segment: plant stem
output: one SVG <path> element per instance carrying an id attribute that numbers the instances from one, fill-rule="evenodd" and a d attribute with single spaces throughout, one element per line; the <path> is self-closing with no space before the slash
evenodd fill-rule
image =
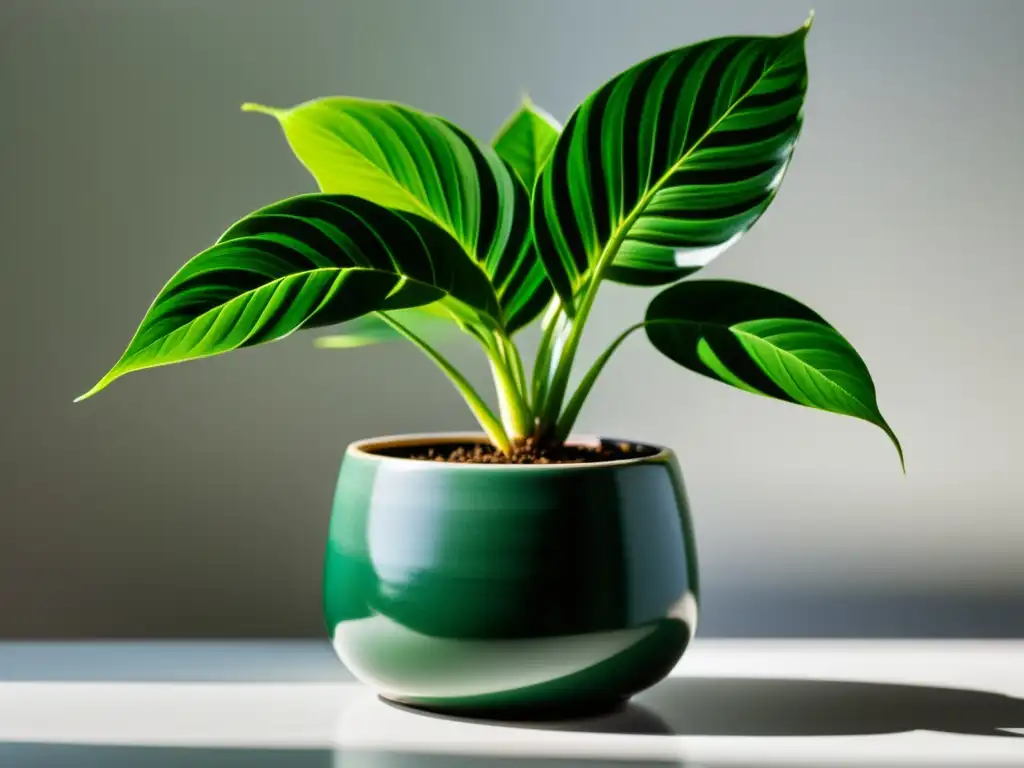
<path id="1" fill-rule="evenodd" d="M 556 354 L 556 350 L 560 351 L 567 325 L 567 317 L 557 296 L 555 296 L 546 310 L 542 322 L 542 334 L 536 355 L 532 373 L 532 404 L 538 416 L 547 397 L 550 381 L 553 376 L 552 361 Z"/>
<path id="2" fill-rule="evenodd" d="M 489 362 L 498 402 L 501 423 L 511 446 L 532 433 L 534 419 L 521 380 L 522 363 L 517 348 L 500 327 L 483 323 L 471 323 L 464 326 L 465 330 L 479 342 Z"/>
<path id="3" fill-rule="evenodd" d="M 542 430 L 549 431 L 554 428 L 561 410 L 575 358 L 587 319 L 595 301 L 602 276 L 604 265 L 612 261 L 627 234 L 630 221 L 626 226 L 622 226 L 617 234 L 608 244 L 598 261 L 587 290 L 583 293 L 581 302 L 570 322 L 569 331 L 564 347 L 560 350 L 557 366 L 544 402 L 539 408 Z"/>
<path id="4" fill-rule="evenodd" d="M 518 391 L 532 421 L 533 414 L 530 408 L 531 403 L 530 396 L 529 382 L 525 372 L 525 368 L 522 357 L 516 344 L 510 338 L 507 342 L 507 346 L 512 365 L 512 373 Z"/>
<path id="5" fill-rule="evenodd" d="M 509 453 L 511 446 L 510 441 L 501 423 L 465 377 L 442 355 L 423 339 L 384 312 L 379 312 L 380 317 L 397 331 L 414 343 L 440 368 L 456 387 L 464 399 L 491 442 L 502 452 Z"/>
<path id="6" fill-rule="evenodd" d="M 618 336 L 594 362 L 580 383 L 559 417 L 553 436 L 556 441 L 563 442 L 567 439 L 584 404 L 594 384 L 605 365 L 620 345 L 635 331 L 647 325 L 649 321 L 641 321 L 629 327 Z"/>
<path id="7" fill-rule="evenodd" d="M 498 399 L 501 422 L 511 444 L 521 441 L 532 433 L 532 420 L 530 415 L 505 367 L 491 358 L 490 363 Z"/>
<path id="8" fill-rule="evenodd" d="M 521 441 L 533 432 L 534 418 L 524 390 L 525 376 L 523 372 L 521 358 L 515 345 L 507 337 L 497 332 L 490 337 L 491 344 L 485 342 L 484 347 L 487 352 L 498 398 L 502 424 L 511 442 Z"/>

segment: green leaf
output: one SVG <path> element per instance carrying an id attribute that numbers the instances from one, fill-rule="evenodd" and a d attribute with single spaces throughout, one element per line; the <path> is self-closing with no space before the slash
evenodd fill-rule
<path id="1" fill-rule="evenodd" d="M 555 118 L 532 103 L 528 98 L 524 98 L 518 110 L 506 120 L 492 143 L 495 150 L 519 176 L 527 190 L 532 190 L 537 177 L 550 154 L 561 127 Z M 516 329 L 521 328 L 541 314 L 548 305 L 554 292 L 543 263 L 540 259 L 533 244 L 531 232 L 529 250 L 523 256 L 524 263 L 530 265 L 520 273 L 523 284 L 521 292 L 530 298 L 522 306 L 517 318 Z"/>
<path id="2" fill-rule="evenodd" d="M 670 359 L 693 371 L 744 390 L 830 412 L 853 416 L 877 425 L 890 437 L 904 463 L 902 450 L 896 435 L 879 412 L 874 385 L 867 367 L 850 343 L 814 311 L 786 295 L 754 285 L 724 280 L 702 280 L 679 283 L 664 290 L 650 303 L 646 316 L 646 332 L 653 345 Z"/>
<path id="3" fill-rule="evenodd" d="M 546 161 L 561 129 L 561 125 L 549 114 L 532 103 L 528 98 L 524 98 L 520 108 L 508 118 L 499 131 L 492 144 L 498 154 L 516 171 L 528 190 L 532 190 L 536 179 L 542 167 Z"/>
<path id="4" fill-rule="evenodd" d="M 529 233 L 529 194 L 520 180 L 492 148 L 480 144 L 447 120 L 399 104 L 347 97 L 330 97 L 310 101 L 285 110 L 250 104 L 243 105 L 244 110 L 265 112 L 277 118 L 294 153 L 315 178 L 322 192 L 360 196 L 385 207 L 422 215 L 447 231 L 484 270 L 494 286 L 502 307 L 501 324 L 509 334 L 526 324 L 541 310 L 532 299 L 543 286 L 544 275 L 533 275 Z"/>
<path id="5" fill-rule="evenodd" d="M 279 339 L 299 330 L 336 324 L 373 312 L 401 309 L 444 301 L 455 312 L 495 317 L 500 311 L 491 284 L 453 238 L 430 221 L 412 213 L 391 210 L 355 196 L 311 194 L 288 199 L 262 209 L 238 221 L 213 246 L 190 260 L 173 276 L 154 301 L 122 358 L 82 399 L 94 394 L 127 372 L 204 357 Z"/>
<path id="6" fill-rule="evenodd" d="M 619 74 L 586 99 L 571 116 L 539 178 L 532 198 L 535 240 L 553 284 L 569 311 L 584 305 L 584 298 L 604 276 L 634 284 L 664 284 L 696 271 L 736 241 L 760 216 L 772 201 L 792 154 L 800 130 L 807 74 L 803 43 L 809 24 L 782 37 L 730 37 L 710 40 L 657 55 Z"/>
<path id="7" fill-rule="evenodd" d="M 376 313 L 350 320 L 338 326 L 333 334 L 319 337 L 314 342 L 317 347 L 325 349 L 348 349 L 378 344 L 407 338 Z M 389 316 L 417 334 L 425 334 L 435 330 L 452 327 L 452 319 L 439 303 L 389 312 Z"/>

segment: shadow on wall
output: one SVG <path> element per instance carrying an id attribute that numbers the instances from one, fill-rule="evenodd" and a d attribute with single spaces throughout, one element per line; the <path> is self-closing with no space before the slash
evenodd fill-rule
<path id="1" fill-rule="evenodd" d="M 600 717 L 564 722 L 507 723 L 513 726 L 599 733 L 702 736 L 832 736 L 886 734 L 920 730 L 957 734 L 1013 738 L 1023 738 L 1009 729 L 1024 729 L 1024 700 L 976 690 L 862 682 L 757 678 L 670 678 L 638 696 L 620 711 Z"/>

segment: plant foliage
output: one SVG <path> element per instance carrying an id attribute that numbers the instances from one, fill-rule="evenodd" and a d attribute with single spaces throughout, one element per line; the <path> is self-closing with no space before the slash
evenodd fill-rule
<path id="1" fill-rule="evenodd" d="M 792 158 L 801 129 L 808 78 L 804 44 L 811 22 L 787 35 L 716 38 L 662 53 L 619 73 L 584 100 L 562 127 L 526 98 L 487 146 L 446 120 L 396 103 L 346 97 L 319 98 L 285 110 L 247 103 L 242 109 L 269 114 L 278 121 L 293 152 L 314 177 L 320 192 L 281 201 L 240 219 L 211 247 L 189 260 L 158 294 L 123 356 L 83 399 L 126 373 L 270 342 L 304 329 L 337 326 L 334 334 L 318 339 L 320 347 L 345 348 L 404 338 L 422 349 L 454 383 L 496 447 L 506 452 L 525 439 L 557 444 L 566 440 L 598 376 L 613 353 L 631 333 L 642 328 L 655 349 L 685 368 L 738 389 L 868 421 L 884 430 L 903 457 L 897 438 L 879 411 L 869 370 L 849 342 L 814 311 L 781 293 L 745 283 L 719 280 L 682 281 L 734 244 L 771 205 Z M 630 326 L 592 363 L 573 392 L 568 388 L 586 322 L 604 280 L 660 288 L 643 318 Z M 497 412 L 425 337 L 424 328 L 457 328 L 480 344 L 495 377 Z M 542 315 L 541 339 L 530 377 L 513 336 Z"/>

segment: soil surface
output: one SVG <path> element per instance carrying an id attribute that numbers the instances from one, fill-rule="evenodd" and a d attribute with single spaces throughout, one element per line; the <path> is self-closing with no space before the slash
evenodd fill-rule
<path id="1" fill-rule="evenodd" d="M 381 455 L 436 462 L 484 464 L 571 464 L 594 463 L 637 458 L 653 455 L 657 450 L 645 445 L 623 442 L 603 442 L 599 445 L 585 445 L 537 446 L 530 439 L 514 447 L 512 454 L 504 454 L 489 444 L 471 443 L 450 443 L 436 446 L 414 445 L 380 449 L 375 452 Z"/>

